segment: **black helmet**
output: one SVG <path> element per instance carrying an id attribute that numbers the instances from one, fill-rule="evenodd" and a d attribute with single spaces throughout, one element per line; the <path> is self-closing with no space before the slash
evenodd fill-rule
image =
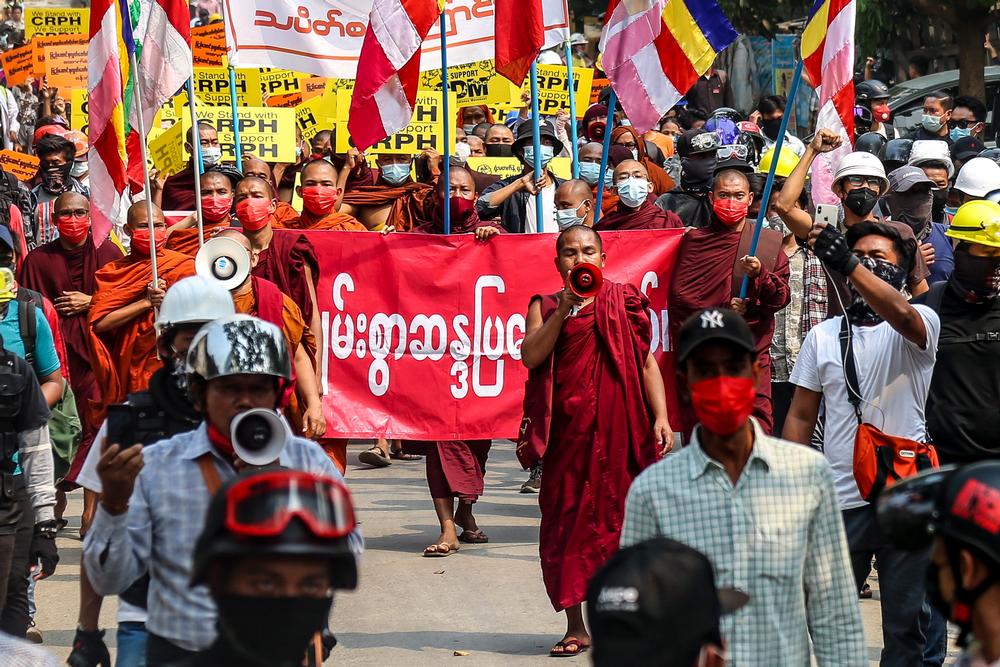
<path id="1" fill-rule="evenodd" d="M 883 162 L 887 172 L 891 171 L 901 166 L 908 164 L 912 147 L 913 141 L 909 139 L 893 139 L 888 141 L 885 145 L 883 153 Z"/>
<path id="2" fill-rule="evenodd" d="M 721 107 L 714 110 L 710 116 L 710 118 L 725 118 L 731 120 L 734 124 L 739 123 L 745 119 L 740 112 L 732 108 L 726 107 Z"/>
<path id="3" fill-rule="evenodd" d="M 873 124 L 874 118 L 871 110 L 863 106 L 854 106 L 855 137 L 857 138 L 870 131 Z"/>
<path id="4" fill-rule="evenodd" d="M 876 132 L 868 132 L 859 136 L 855 142 L 855 150 L 867 152 L 873 154 L 881 160 L 884 155 L 884 151 L 887 141 L 886 137 Z"/>
<path id="5" fill-rule="evenodd" d="M 855 85 L 855 97 L 857 102 L 865 102 L 883 99 L 888 99 L 890 96 L 889 90 L 885 83 L 876 79 L 869 79 Z"/>
<path id="6" fill-rule="evenodd" d="M 332 586 L 338 589 L 354 589 L 357 584 L 357 564 L 350 543 L 350 535 L 356 526 L 350 494 L 340 481 L 314 474 L 275 466 L 246 472 L 229 481 L 213 496 L 206 514 L 205 526 L 194 548 L 191 586 L 205 583 L 211 564 L 219 558 L 266 554 L 303 555 L 325 558 L 330 562 Z"/>
<path id="7" fill-rule="evenodd" d="M 989 148 L 979 153 L 978 157 L 983 157 L 994 161 L 1000 164 L 1000 148 Z"/>

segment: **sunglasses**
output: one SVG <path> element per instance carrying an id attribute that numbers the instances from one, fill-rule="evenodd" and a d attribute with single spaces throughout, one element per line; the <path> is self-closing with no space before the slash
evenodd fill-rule
<path id="1" fill-rule="evenodd" d="M 226 526 L 234 534 L 250 537 L 276 537 L 282 534 L 295 516 L 302 520 L 315 536 L 322 539 L 343 538 L 353 531 L 356 524 L 349 493 L 345 487 L 335 480 L 299 471 L 276 471 L 253 476 L 236 483 L 228 491 L 226 501 Z"/>
<path id="2" fill-rule="evenodd" d="M 979 121 L 971 120 L 950 120 L 946 123 L 949 129 L 967 129 L 974 126 L 979 124 Z"/>

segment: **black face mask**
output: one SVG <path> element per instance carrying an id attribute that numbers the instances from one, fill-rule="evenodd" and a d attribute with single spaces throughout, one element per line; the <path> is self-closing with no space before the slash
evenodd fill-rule
<path id="1" fill-rule="evenodd" d="M 218 627 L 221 640 L 245 659 L 247 665 L 268 665 L 274 667 L 300 665 L 313 635 L 326 627 L 333 599 L 329 597 L 320 598 L 304 597 L 269 598 L 235 595 L 222 595 L 216 600 L 218 611 Z"/>
<path id="2" fill-rule="evenodd" d="M 761 119 L 760 128 L 763 134 L 772 141 L 776 141 L 779 132 L 782 119 L 780 116 L 779 118 L 767 120 Z"/>
<path id="3" fill-rule="evenodd" d="M 706 192 L 711 189 L 714 178 L 714 174 L 717 163 L 717 158 L 713 157 L 708 159 L 681 158 L 681 184 L 683 189 L 687 191 Z"/>
<path id="4" fill-rule="evenodd" d="M 930 192 L 921 193 L 901 192 L 887 194 L 887 198 L 892 220 L 907 224 L 913 231 L 915 236 L 919 239 L 923 239 L 929 229 L 932 212 L 933 198 Z"/>
<path id="5" fill-rule="evenodd" d="M 72 162 L 59 167 L 51 167 L 41 170 L 42 188 L 51 194 L 58 194 L 63 192 L 72 168 Z"/>
<path id="6" fill-rule="evenodd" d="M 486 157 L 500 157 L 504 158 L 513 157 L 512 144 L 492 143 L 487 143 L 484 147 Z"/>
<path id="7" fill-rule="evenodd" d="M 1000 293 L 1000 257 L 984 257 L 971 255 L 966 248 L 955 248 L 954 255 L 955 267 L 951 277 L 953 282 L 970 302 L 980 302 L 997 297 Z"/>
<path id="8" fill-rule="evenodd" d="M 851 190 L 845 197 L 843 201 L 845 207 L 858 216 L 866 216 L 873 210 L 877 202 L 878 197 L 878 193 L 866 187 Z"/>
<path id="9" fill-rule="evenodd" d="M 907 275 L 901 268 L 885 260 L 862 257 L 859 262 L 877 277 L 891 286 L 897 291 L 901 291 L 905 284 Z M 846 308 L 846 314 L 851 324 L 861 326 L 870 326 L 882 322 L 882 318 L 867 304 L 862 296 L 850 281 L 848 281 L 848 288 L 852 298 L 851 304 Z"/>
<path id="10" fill-rule="evenodd" d="M 949 193 L 947 189 L 932 189 L 931 193 L 933 198 L 932 209 L 932 220 L 938 222 L 944 222 L 944 209 L 947 203 L 948 195 Z"/>

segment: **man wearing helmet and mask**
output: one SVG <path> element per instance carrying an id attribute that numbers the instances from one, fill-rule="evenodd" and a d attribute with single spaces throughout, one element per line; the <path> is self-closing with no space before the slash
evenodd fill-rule
<path id="1" fill-rule="evenodd" d="M 207 324 L 192 340 L 187 357 L 189 391 L 205 419 L 194 431 L 180 434 L 145 448 L 105 440 L 97 467 L 104 495 L 84 545 L 84 562 L 95 591 L 104 595 L 120 593 L 144 573 L 150 573 L 147 661 L 150 665 L 174 663 L 210 646 L 215 638 L 216 608 L 203 587 L 190 588 L 192 546 L 204 526 L 204 516 L 212 495 L 245 464 L 236 455 L 231 426 L 238 415 L 255 408 L 273 411 L 280 409 L 293 380 L 288 346 L 279 327 L 247 315 L 233 315 Z M 278 460 L 284 466 L 343 480 L 322 449 L 313 442 L 288 434 Z"/>
<path id="2" fill-rule="evenodd" d="M 867 79 L 855 86 L 855 100 L 857 105 L 867 108 L 872 113 L 872 122 L 870 131 L 877 133 L 889 141 L 898 138 L 899 133 L 889 121 L 891 117 L 888 101 L 890 96 L 888 86 L 878 79 Z"/>
<path id="3" fill-rule="evenodd" d="M 192 339 L 205 324 L 219 318 L 234 315 L 235 311 L 230 294 L 216 282 L 199 276 L 192 276 L 179 281 L 167 291 L 155 323 L 157 338 L 157 354 L 164 365 L 154 373 L 146 390 L 129 394 L 124 404 L 128 409 L 115 408 L 111 428 L 116 434 L 124 424 L 132 432 L 131 440 L 144 446 L 196 428 L 202 419 L 187 391 L 185 357 Z M 129 660 L 144 658 L 145 642 L 146 596 L 149 583 L 148 577 L 142 576 L 121 594 L 118 607 L 118 634 L 116 642 L 119 660 L 124 664 L 140 664 Z M 98 621 L 103 597 L 94 592 L 83 563 L 80 581 L 80 606 L 77 630 L 69 663 L 73 667 L 86 667 L 97 663 L 99 658 L 107 653 Z M 96 496 L 102 493 L 102 482 L 96 470 L 109 429 L 109 421 L 104 420 L 95 439 L 99 446 L 89 448 L 76 480 L 88 495 Z M 84 519 L 89 525 L 92 514 Z"/>
<path id="4" fill-rule="evenodd" d="M 955 663 L 955 667 L 986 667 L 1000 662 L 1000 543 L 998 536 L 1000 521 L 1000 461 L 984 461 L 961 467 L 948 466 L 909 478 L 897 484 L 882 494 L 878 509 L 879 522 L 884 533 L 900 550 L 931 551 L 926 587 L 930 603 L 961 630 L 957 643 L 966 650 Z"/>

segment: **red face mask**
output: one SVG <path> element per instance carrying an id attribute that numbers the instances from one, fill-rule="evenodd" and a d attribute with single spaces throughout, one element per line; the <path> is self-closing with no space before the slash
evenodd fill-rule
<path id="1" fill-rule="evenodd" d="M 727 436 L 734 434 L 746 423 L 752 411 L 756 395 L 755 381 L 751 378 L 720 376 L 691 384 L 690 391 L 692 404 L 696 415 L 700 422 L 707 430 L 716 435 Z"/>
<path id="2" fill-rule="evenodd" d="M 330 186 L 317 185 L 319 186 L 308 186 L 302 187 L 301 193 L 302 195 L 304 208 L 313 215 L 321 216 L 330 213 L 334 206 L 339 192 L 338 188 Z"/>
<path id="3" fill-rule="evenodd" d="M 61 237 L 65 238 L 71 245 L 76 245 L 85 239 L 90 229 L 91 224 L 89 216 L 73 216 L 57 216 L 56 221 L 57 228 Z"/>
<path id="4" fill-rule="evenodd" d="M 449 203 L 452 220 L 466 220 L 472 213 L 475 209 L 475 201 L 459 197 L 451 197 Z"/>
<path id="5" fill-rule="evenodd" d="M 149 256 L 151 251 L 150 236 L 147 226 L 132 232 L 131 243 L 131 248 L 135 253 L 140 255 Z M 158 227 L 154 229 L 153 243 L 158 254 L 166 242 L 166 227 Z"/>
<path id="6" fill-rule="evenodd" d="M 883 103 L 872 106 L 871 109 L 874 119 L 881 123 L 888 122 L 891 117 L 891 111 L 889 106 L 887 103 Z"/>
<path id="7" fill-rule="evenodd" d="M 233 197 L 211 196 L 206 196 L 202 198 L 202 211 L 205 221 L 212 223 L 219 223 L 229 219 L 233 201 Z"/>
<path id="8" fill-rule="evenodd" d="M 271 204 L 270 200 L 262 198 L 253 198 L 249 197 L 237 203 L 236 210 L 236 215 L 243 228 L 249 231 L 258 231 L 267 225 L 270 220 L 271 212 Z"/>
<path id="9" fill-rule="evenodd" d="M 713 209 L 715 214 L 722 223 L 728 226 L 733 226 L 737 224 L 746 217 L 749 206 L 749 202 L 747 199 L 739 200 L 731 198 L 727 199 L 717 198 L 713 198 Z"/>

